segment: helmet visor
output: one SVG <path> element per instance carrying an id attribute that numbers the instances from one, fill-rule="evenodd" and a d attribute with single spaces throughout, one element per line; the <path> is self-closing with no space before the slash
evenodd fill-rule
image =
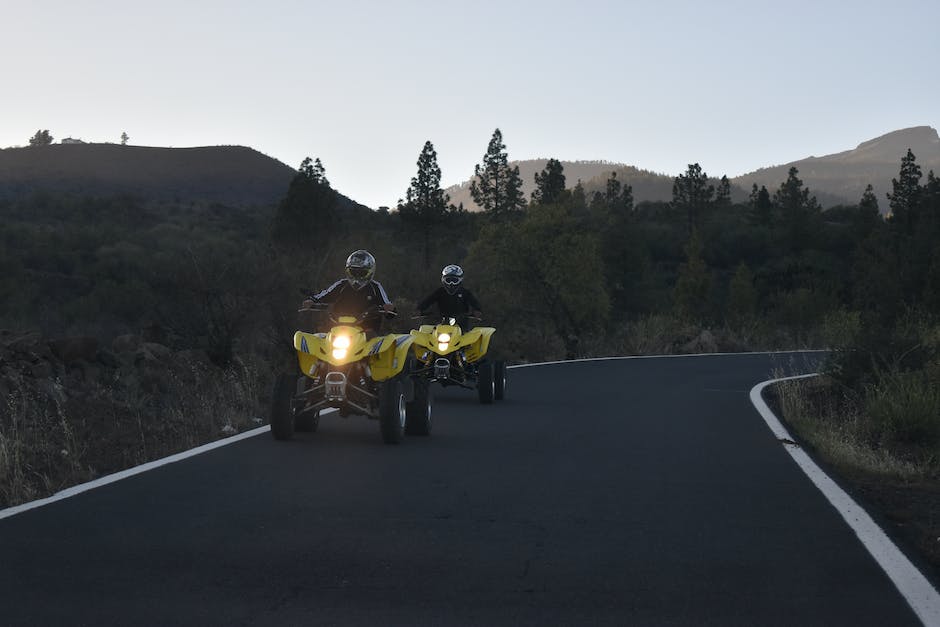
<path id="1" fill-rule="evenodd" d="M 364 280 L 369 278 L 372 272 L 372 268 L 363 266 L 358 267 L 355 266 L 347 268 L 347 273 L 349 277 L 355 279 Z"/>
<path id="2" fill-rule="evenodd" d="M 455 286 L 461 283 L 462 277 L 457 276 L 453 275 L 447 275 L 442 278 L 443 283 L 447 285 Z"/>

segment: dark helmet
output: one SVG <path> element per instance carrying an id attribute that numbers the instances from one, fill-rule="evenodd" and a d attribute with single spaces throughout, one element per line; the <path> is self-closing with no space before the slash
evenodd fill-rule
<path id="1" fill-rule="evenodd" d="M 445 289 L 449 294 L 453 294 L 457 291 L 458 287 L 462 281 L 464 273 L 461 267 L 454 264 L 443 267 L 441 280 Z"/>
<path id="2" fill-rule="evenodd" d="M 365 250 L 357 250 L 350 254 L 346 261 L 345 271 L 348 279 L 353 288 L 357 290 L 361 289 L 371 281 L 375 273 L 376 262 L 372 254 Z"/>

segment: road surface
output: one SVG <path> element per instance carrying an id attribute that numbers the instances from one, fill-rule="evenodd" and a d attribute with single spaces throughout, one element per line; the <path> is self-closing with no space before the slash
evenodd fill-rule
<path id="1" fill-rule="evenodd" d="M 377 423 L 358 417 L 323 416 L 319 432 L 276 443 L 267 433 L 0 521 L 0 625 L 917 625 L 915 615 L 833 508 L 800 471 L 754 409 L 747 395 L 754 384 L 780 373 L 813 372 L 818 356 L 781 354 L 590 361 L 511 369 L 506 401 L 482 407 L 472 392 L 451 388 L 437 393 L 432 436 L 407 438 L 401 446 L 382 445 Z"/>

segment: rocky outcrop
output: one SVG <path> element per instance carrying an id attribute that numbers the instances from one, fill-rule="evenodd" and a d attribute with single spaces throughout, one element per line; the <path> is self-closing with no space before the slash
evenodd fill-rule
<path id="1" fill-rule="evenodd" d="M 212 367 L 201 351 L 187 351 L 175 352 L 167 346 L 153 342 L 146 342 L 138 335 L 124 335 L 116 337 L 110 344 L 110 349 L 102 348 L 97 338 L 85 336 L 68 337 L 49 340 L 34 331 L 18 333 L 0 329 L 0 394 L 8 395 L 16 387 L 24 387 L 41 394 L 51 389 L 47 382 L 54 381 L 65 396 L 72 398 L 85 398 L 92 394 L 95 385 L 124 390 L 129 397 L 142 394 L 158 397 L 169 390 L 169 380 L 175 370 L 192 368 L 195 363 L 201 368 Z"/>

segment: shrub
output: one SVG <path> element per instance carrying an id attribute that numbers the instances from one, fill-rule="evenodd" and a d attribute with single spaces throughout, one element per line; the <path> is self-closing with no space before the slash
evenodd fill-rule
<path id="1" fill-rule="evenodd" d="M 879 382 L 869 388 L 866 397 L 866 413 L 872 434 L 884 443 L 911 445 L 928 451 L 937 447 L 940 442 L 940 389 L 930 385 L 925 372 L 899 372 L 895 371 L 881 375 Z"/>

